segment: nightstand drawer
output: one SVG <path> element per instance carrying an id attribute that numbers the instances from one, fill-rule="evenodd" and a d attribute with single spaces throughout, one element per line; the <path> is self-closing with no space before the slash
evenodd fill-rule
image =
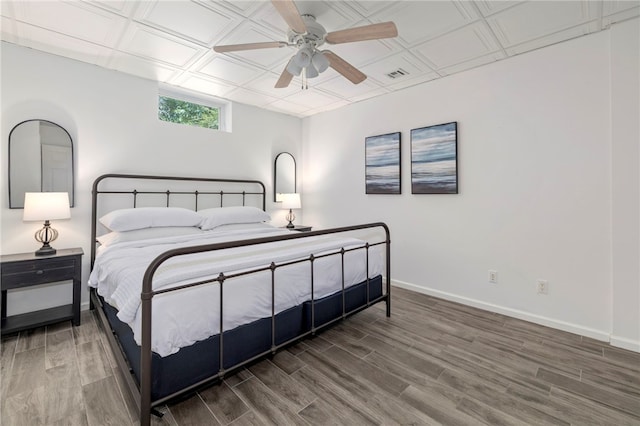
<path id="1" fill-rule="evenodd" d="M 73 279 L 75 270 L 75 261 L 72 259 L 53 259 L 47 262 L 30 261 L 13 264 L 3 264 L 1 269 L 2 289 L 5 290 L 40 284 Z"/>

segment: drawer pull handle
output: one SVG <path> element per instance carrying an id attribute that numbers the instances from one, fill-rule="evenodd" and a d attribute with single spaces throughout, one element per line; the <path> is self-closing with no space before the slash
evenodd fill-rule
<path id="1" fill-rule="evenodd" d="M 45 272 L 42 270 L 37 270 L 36 273 L 37 275 L 41 275 Z"/>

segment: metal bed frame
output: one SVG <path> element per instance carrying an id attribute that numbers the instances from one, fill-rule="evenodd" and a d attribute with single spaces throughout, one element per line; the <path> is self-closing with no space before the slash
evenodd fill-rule
<path id="1" fill-rule="evenodd" d="M 96 310 L 103 329 L 112 331 L 106 335 L 126 382 L 126 386 L 139 411 L 141 425 L 150 425 L 151 414 L 162 416 L 154 407 L 215 381 L 221 381 L 224 377 L 257 360 L 276 353 L 279 349 L 289 345 L 351 315 L 379 302 L 385 302 L 387 318 L 391 314 L 390 295 L 390 234 L 387 225 L 381 222 L 271 237 L 266 237 L 173 249 L 161 254 L 151 262 L 144 275 L 141 294 L 142 330 L 140 381 L 138 385 L 127 360 L 102 309 Z M 153 296 L 213 282 L 219 283 L 220 301 L 219 368 L 216 374 L 157 400 L 152 400 L 152 352 L 151 341 Z M 166 261 L 174 257 L 204 252 L 324 235 L 345 233 L 368 228 L 381 228 L 384 232 L 384 240 L 349 249 L 344 248 L 317 256 L 312 255 L 307 258 L 277 263 L 229 274 L 220 273 L 218 277 L 157 291 L 152 290 L 152 283 L 155 272 Z M 271 348 L 225 369 L 223 365 L 224 332 L 223 327 L 223 296 L 224 282 L 231 278 L 271 270 Z M 132 197 L 132 203 L 135 208 L 141 195 L 166 195 L 166 207 L 170 206 L 171 195 L 193 195 L 196 211 L 200 195 L 220 196 L 219 205 L 224 206 L 224 195 L 242 196 L 242 206 L 249 197 L 256 197 L 262 201 L 262 208 L 265 209 L 266 192 L 263 182 L 248 180 L 120 174 L 107 174 L 99 177 L 94 182 L 92 194 L 91 267 L 93 268 L 96 252 L 98 197 L 108 195 L 123 195 Z M 311 324 L 310 329 L 277 345 L 275 334 L 275 271 L 281 267 L 305 262 L 310 265 L 311 299 Z M 342 272 L 342 314 L 316 327 L 315 314 L 313 269 L 315 260 L 329 256 L 341 256 Z M 347 252 L 365 249 L 367 274 L 366 283 L 366 304 L 347 312 L 345 303 L 344 258 Z M 209 185 L 213 184 L 258 187 L 256 191 L 236 190 L 197 191 L 172 190 L 100 189 L 100 184 L 107 180 L 133 180 L 134 181 L 183 182 L 188 181 L 198 185 Z M 384 271 L 385 289 L 380 296 L 370 300 L 369 289 L 369 249 L 384 244 L 386 270 Z M 103 305 L 96 291 L 91 289 L 91 308 Z"/>

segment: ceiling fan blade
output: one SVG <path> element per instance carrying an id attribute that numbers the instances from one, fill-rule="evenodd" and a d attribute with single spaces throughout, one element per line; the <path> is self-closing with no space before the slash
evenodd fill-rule
<path id="1" fill-rule="evenodd" d="M 330 51 L 324 50 L 323 52 L 329 61 L 330 67 L 335 70 L 353 83 L 358 84 L 365 80 L 367 76 L 337 55 Z"/>
<path id="2" fill-rule="evenodd" d="M 266 42 L 252 43 L 229 45 L 224 45 L 214 46 L 213 51 L 220 53 L 249 50 L 271 48 L 279 48 L 284 47 L 288 45 L 285 41 L 275 41 L 273 42 Z"/>
<path id="3" fill-rule="evenodd" d="M 396 37 L 398 34 L 397 28 L 393 22 L 389 21 L 389 22 L 380 23 L 331 32 L 326 35 L 325 41 L 331 44 L 336 44 L 360 41 L 381 39 L 386 38 Z"/>
<path id="4" fill-rule="evenodd" d="M 307 28 L 293 0 L 272 0 L 272 3 L 275 8 L 292 30 L 299 34 L 303 34 L 307 32 Z"/>
<path id="5" fill-rule="evenodd" d="M 277 88 L 285 88 L 289 85 L 293 78 L 293 75 L 288 71 L 286 67 L 285 67 L 274 87 Z"/>

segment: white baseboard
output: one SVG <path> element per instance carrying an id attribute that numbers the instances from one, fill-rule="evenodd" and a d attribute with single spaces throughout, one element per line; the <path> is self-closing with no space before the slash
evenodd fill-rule
<path id="1" fill-rule="evenodd" d="M 492 312 L 503 314 L 512 317 L 553 328 L 610 343 L 615 346 L 609 333 L 594 329 L 534 314 L 519 310 L 488 303 L 442 291 L 424 287 L 396 280 L 392 280 L 392 285 L 395 286 L 420 293 L 467 305 Z M 628 346 L 624 348 L 630 349 Z"/>
<path id="2" fill-rule="evenodd" d="M 613 346 L 629 350 L 636 352 L 640 352 L 640 340 L 634 340 L 622 337 L 611 335 L 610 340 L 610 344 Z"/>

